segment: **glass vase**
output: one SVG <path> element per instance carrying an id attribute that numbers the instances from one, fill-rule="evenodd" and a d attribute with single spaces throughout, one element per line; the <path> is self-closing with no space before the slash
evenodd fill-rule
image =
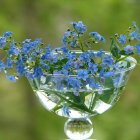
<path id="1" fill-rule="evenodd" d="M 129 57 L 124 61 L 129 61 L 130 65 L 129 68 L 124 68 L 115 72 L 115 75 L 111 77 L 107 77 L 103 79 L 97 75 L 96 76 L 92 75 L 89 75 L 90 80 L 96 82 L 94 83 L 100 85 L 99 88 L 95 88 L 91 87 L 89 83 L 83 82 L 80 87 L 79 91 L 76 90 L 68 84 L 68 79 L 71 78 L 74 83 L 77 76 L 78 75 L 49 74 L 45 74 L 39 78 L 37 79 L 29 80 L 30 83 L 33 89 L 33 90 L 39 99 L 42 105 L 49 111 L 53 112 L 58 115 L 63 117 L 67 117 L 68 119 L 64 126 L 64 131 L 66 135 L 69 139 L 76 140 L 85 140 L 90 138 L 93 132 L 93 128 L 92 123 L 90 119 L 92 117 L 103 113 L 113 107 L 119 99 L 123 90 L 125 87 L 131 72 L 135 66 L 136 65 L 136 61 L 133 57 Z M 121 66 L 122 65 L 120 61 L 120 68 Z"/>

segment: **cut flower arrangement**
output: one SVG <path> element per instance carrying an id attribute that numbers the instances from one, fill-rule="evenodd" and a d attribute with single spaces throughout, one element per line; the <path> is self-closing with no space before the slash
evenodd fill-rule
<path id="1" fill-rule="evenodd" d="M 19 77 L 24 76 L 28 79 L 34 91 L 40 100 L 43 106 L 48 110 L 54 112 L 58 115 L 70 118 L 65 124 L 64 130 L 67 136 L 71 139 L 80 140 L 89 138 L 93 131 L 92 124 L 89 118 L 98 114 L 101 114 L 111 108 L 118 100 L 126 84 L 131 71 L 136 66 L 137 62 L 132 56 L 140 55 L 140 35 L 138 27 L 135 22 L 124 34 L 116 34 L 111 37 L 110 51 L 105 51 L 101 48 L 95 52 L 94 47 L 99 43 L 106 43 L 105 38 L 97 32 L 91 32 L 86 35 L 87 27 L 80 21 L 78 22 L 71 22 L 71 26 L 64 34 L 62 41 L 62 47 L 58 48 L 52 49 L 50 45 L 45 46 L 40 38 L 33 41 L 31 39 L 27 39 L 19 43 L 15 41 L 11 32 L 5 32 L 0 38 L 0 50 L 1 54 L 0 67 L 0 71 L 5 73 L 6 79 L 15 82 Z"/>

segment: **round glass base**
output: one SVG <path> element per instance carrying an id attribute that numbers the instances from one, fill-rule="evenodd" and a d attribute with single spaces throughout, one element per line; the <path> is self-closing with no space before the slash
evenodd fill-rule
<path id="1" fill-rule="evenodd" d="M 86 140 L 90 138 L 93 132 L 92 121 L 91 123 L 90 119 L 86 118 L 79 118 L 81 119 L 77 118 L 75 119 L 71 118 L 73 119 L 68 119 L 65 124 L 64 127 L 64 131 L 68 138 L 72 140 Z"/>

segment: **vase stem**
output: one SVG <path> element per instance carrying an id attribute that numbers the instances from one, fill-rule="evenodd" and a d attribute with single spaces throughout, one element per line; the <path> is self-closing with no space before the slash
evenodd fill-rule
<path id="1" fill-rule="evenodd" d="M 72 140 L 85 140 L 90 138 L 93 132 L 92 122 L 91 122 L 89 118 L 70 118 L 72 119 L 68 119 L 65 124 L 64 126 L 64 130 L 67 137 Z"/>

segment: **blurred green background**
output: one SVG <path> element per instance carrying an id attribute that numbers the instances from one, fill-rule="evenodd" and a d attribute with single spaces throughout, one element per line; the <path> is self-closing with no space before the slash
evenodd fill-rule
<path id="1" fill-rule="evenodd" d="M 13 31 L 16 40 L 21 41 L 28 37 L 33 39 L 38 37 L 43 38 L 44 42 L 49 43 L 56 47 L 61 45 L 61 39 L 63 32 L 67 29 L 67 25 L 72 21 L 77 20 L 75 21 L 81 20 L 88 26 L 88 30 L 97 31 L 106 37 L 109 42 L 109 35 L 110 36 L 117 32 L 121 33 L 135 20 L 140 28 L 140 0 L 70 0 L 0 0 L 0 34 L 6 31 Z M 0 140 L 62 140 L 66 138 L 63 129 L 64 123 L 66 119 L 57 116 L 45 110 L 41 105 L 32 90 L 27 80 L 22 77 L 16 84 L 6 81 L 4 75 L 0 74 Z M 94 126 L 94 134 L 92 138 L 96 138 L 98 140 L 140 140 L 140 71 L 140 66 L 136 67 L 132 74 L 122 97 L 116 106 L 109 111 L 92 119 Z M 104 47 L 108 48 L 109 43 Z"/>

